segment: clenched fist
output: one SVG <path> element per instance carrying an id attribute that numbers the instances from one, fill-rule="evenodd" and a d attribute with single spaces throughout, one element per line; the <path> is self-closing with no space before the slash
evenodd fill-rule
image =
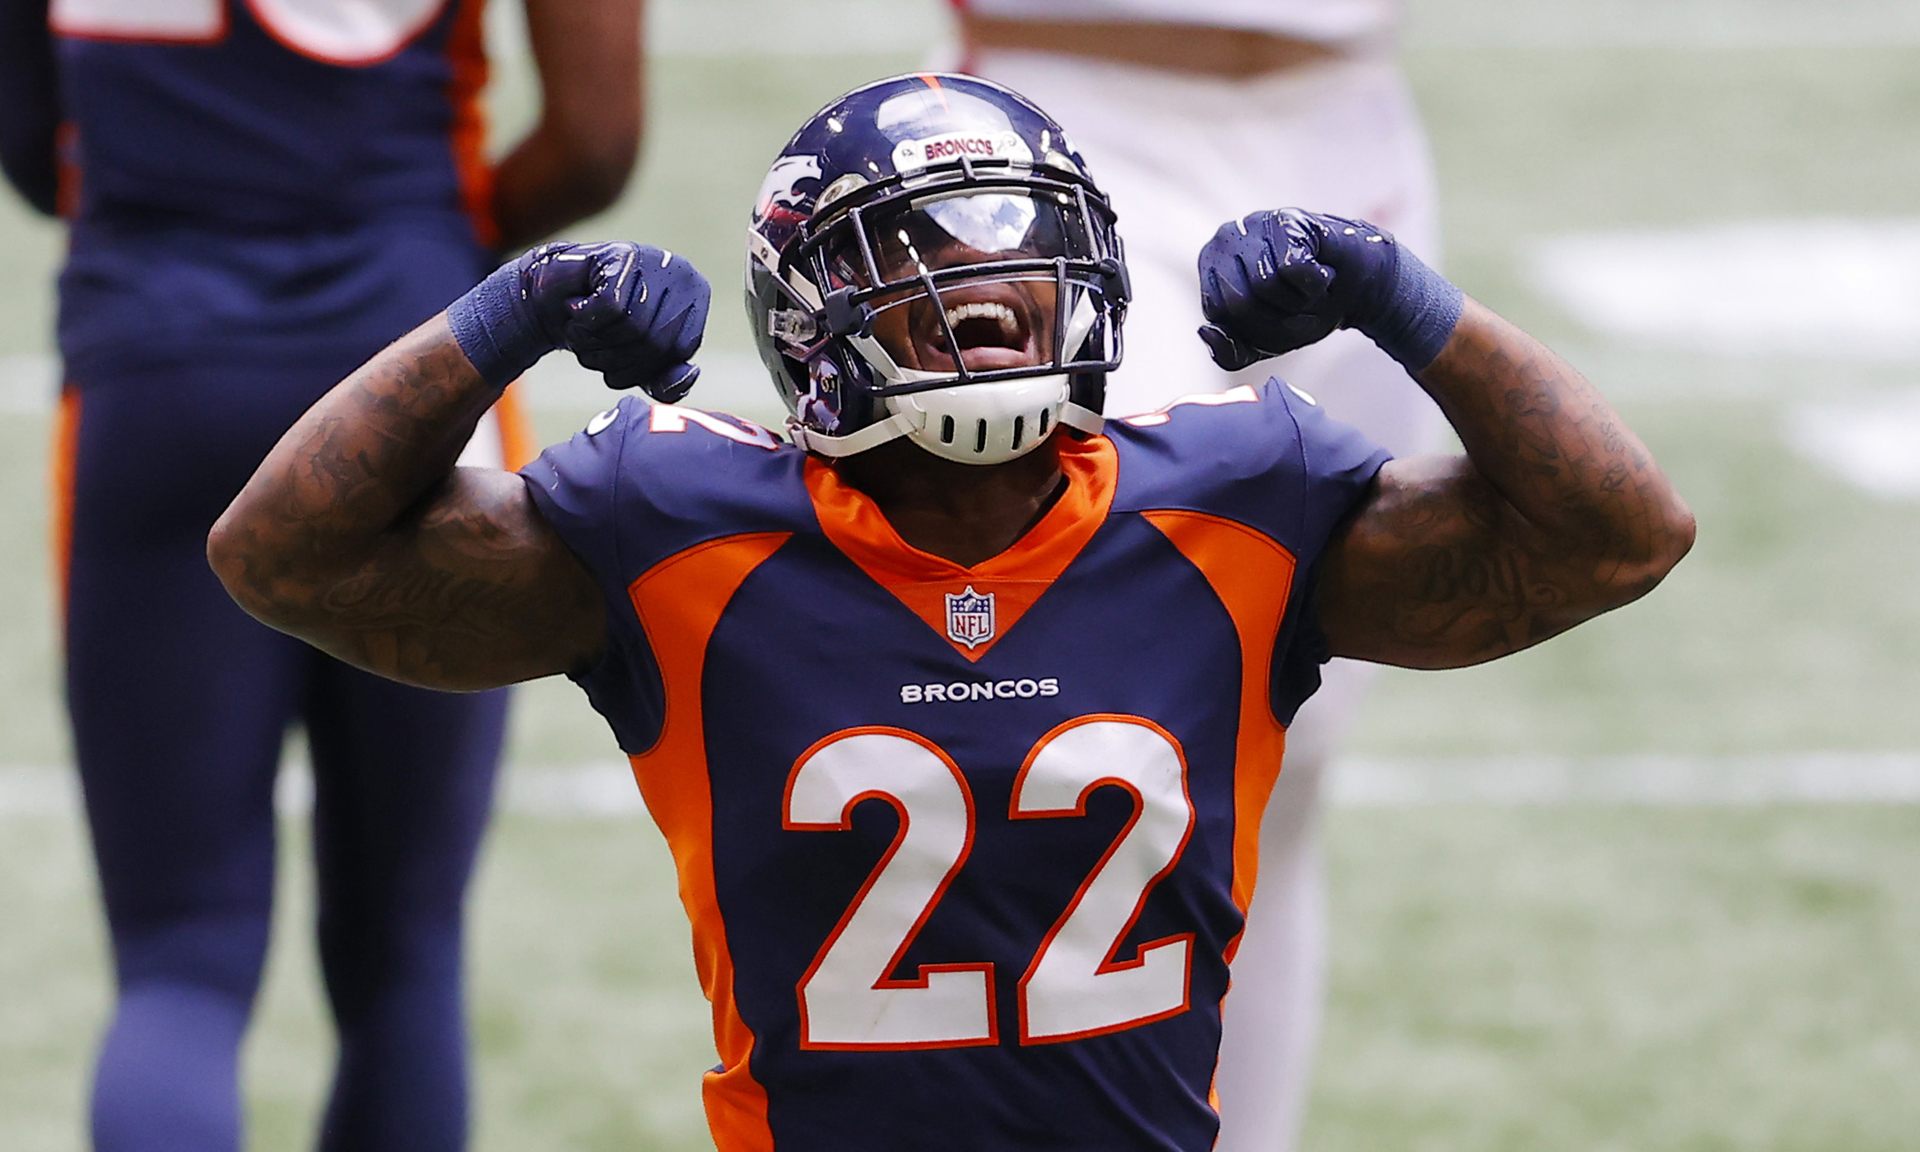
<path id="1" fill-rule="evenodd" d="M 705 278 L 684 259 L 655 247 L 623 241 L 592 244 L 552 243 L 535 248 L 501 268 L 448 309 L 449 320 L 464 352 L 488 381 L 502 388 L 550 350 L 571 349 L 583 366 L 601 373 L 611 389 L 642 388 L 657 401 L 674 402 L 685 396 L 699 373 L 688 361 L 700 347 L 710 302 L 710 288 Z"/>
<path id="2" fill-rule="evenodd" d="M 1317 342 L 1339 327 L 1361 330 L 1411 371 L 1423 369 L 1440 351 L 1459 316 L 1463 295 L 1385 232 L 1362 221 L 1288 208 L 1258 212 L 1223 225 L 1203 248 L 1198 259 L 1203 314 L 1209 322 L 1198 331 L 1219 366 L 1230 371 Z"/>

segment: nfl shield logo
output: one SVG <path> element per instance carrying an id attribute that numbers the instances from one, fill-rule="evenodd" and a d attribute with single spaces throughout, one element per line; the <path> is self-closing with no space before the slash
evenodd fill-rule
<path id="1" fill-rule="evenodd" d="M 993 639 L 996 631 L 994 593 L 979 594 L 969 585 L 961 594 L 945 594 L 947 634 L 954 642 L 963 644 L 972 649 Z"/>

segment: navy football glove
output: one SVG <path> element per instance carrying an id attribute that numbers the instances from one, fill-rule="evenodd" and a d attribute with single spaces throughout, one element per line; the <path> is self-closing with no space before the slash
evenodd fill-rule
<path id="1" fill-rule="evenodd" d="M 609 388 L 642 388 L 655 400 L 672 404 L 687 395 L 699 373 L 688 361 L 701 345 L 711 293 L 706 279 L 684 259 L 653 247 L 623 241 L 587 245 L 559 243 L 538 246 L 497 270 L 448 309 L 449 321 L 462 348 L 486 381 L 502 389 L 550 350 L 569 348 L 584 367 L 601 372 Z"/>
<path id="2" fill-rule="evenodd" d="M 1438 354 L 1460 318 L 1464 294 L 1396 242 L 1391 235 L 1364 222 L 1290 209 L 1258 212 L 1222 226 L 1202 250 L 1198 260 L 1203 313 L 1208 322 L 1198 330 L 1217 364 L 1229 371 L 1317 342 L 1339 327 L 1360 330 L 1413 373 L 1425 368 Z"/>

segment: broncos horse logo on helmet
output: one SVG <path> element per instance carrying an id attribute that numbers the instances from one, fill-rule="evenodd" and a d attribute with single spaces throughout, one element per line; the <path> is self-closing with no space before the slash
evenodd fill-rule
<path id="1" fill-rule="evenodd" d="M 963 75 L 918 74 L 874 82 L 838 99 L 804 123 L 775 161 L 757 199 L 748 235 L 747 304 L 758 349 L 791 413 L 789 427 L 796 444 L 823 455 L 843 457 L 904 436 L 946 459 L 985 465 L 1006 461 L 1034 448 L 1060 423 L 1092 433 L 1100 431 L 1106 374 L 1119 365 L 1128 282 L 1113 211 L 1057 123 L 1026 99 L 1000 86 Z"/>

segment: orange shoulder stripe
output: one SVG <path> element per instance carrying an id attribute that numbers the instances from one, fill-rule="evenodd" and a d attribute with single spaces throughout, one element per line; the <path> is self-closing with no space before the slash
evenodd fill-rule
<path id="1" fill-rule="evenodd" d="M 69 593 L 76 477 L 82 400 L 82 391 L 70 383 L 62 389 L 53 429 L 53 444 L 49 459 L 49 483 L 54 505 L 51 518 L 52 556 L 55 566 L 55 586 L 63 640 L 66 626 L 66 605 Z"/>
<path id="2" fill-rule="evenodd" d="M 1244 914 L 1251 900 L 1257 877 L 1260 821 L 1281 766 L 1287 734 L 1272 712 L 1270 679 L 1274 648 L 1286 610 L 1296 567 L 1295 557 L 1272 538 L 1237 522 L 1209 514 L 1188 511 L 1158 510 L 1141 513 L 1203 574 L 1234 622 L 1242 654 L 1241 696 L 1235 767 L 1235 810 L 1233 900 Z M 1229 960 L 1237 945 L 1237 938 L 1228 950 Z"/>
<path id="3" fill-rule="evenodd" d="M 538 456 L 538 447 L 534 430 L 526 406 L 523 402 L 524 384 L 520 381 L 515 381 L 507 387 L 491 409 L 497 422 L 503 468 L 510 471 L 518 471 Z"/>
<path id="4" fill-rule="evenodd" d="M 710 778 L 705 753 L 701 689 L 707 645 L 728 603 L 748 576 L 786 542 L 790 533 L 762 533 L 727 537 L 700 545 L 662 561 L 633 582 L 628 592 L 659 665 L 665 693 L 664 723 L 656 745 L 630 760 L 644 800 L 668 842 L 675 861 L 681 899 L 691 921 L 697 974 L 713 1009 L 715 1040 L 722 1067 L 706 1076 L 702 1094 L 718 1152 L 772 1152 L 765 1088 L 753 1079 L 749 1063 L 755 1037 L 739 1014 L 733 990 L 733 970 L 714 879 Z"/>
<path id="5" fill-rule="evenodd" d="M 450 140 L 462 205 L 473 225 L 476 237 L 485 248 L 495 248 L 501 239 L 493 208 L 494 170 L 486 155 L 488 129 L 487 116 L 482 97 L 490 73 L 485 51 L 483 23 L 485 0 L 457 0 L 461 4 L 445 48 L 452 72 L 447 94 L 452 113 Z"/>

